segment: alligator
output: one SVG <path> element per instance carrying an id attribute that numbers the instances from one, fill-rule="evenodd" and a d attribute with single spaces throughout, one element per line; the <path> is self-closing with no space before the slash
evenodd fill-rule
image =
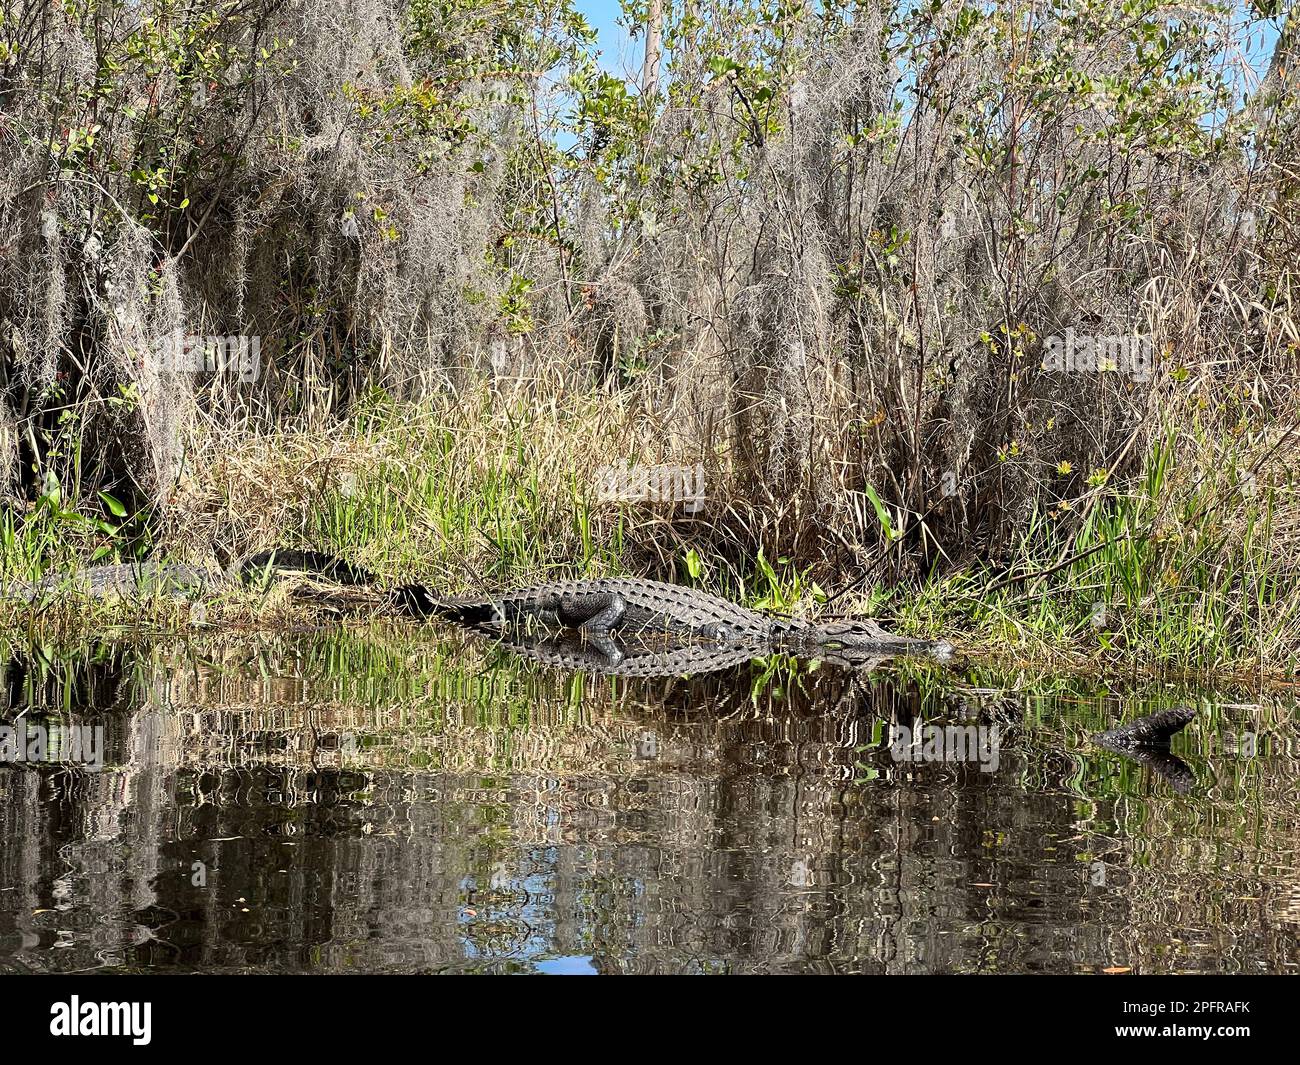
<path id="1" fill-rule="evenodd" d="M 863 619 L 812 621 L 780 618 L 743 607 L 719 596 L 670 583 L 634 578 L 605 578 L 555 582 L 502 592 L 492 596 L 466 599 L 440 599 L 418 585 L 407 586 L 398 593 L 406 610 L 423 617 L 438 617 L 487 631 L 526 628 L 534 624 L 580 631 L 598 651 L 617 664 L 624 653 L 612 636 L 667 636 L 724 647 L 750 648 L 756 656 L 777 650 L 808 657 L 832 656 L 845 661 L 901 654 L 923 654 L 946 661 L 955 651 L 948 641 L 907 638 L 888 633 L 873 621 Z"/>
<path id="2" fill-rule="evenodd" d="M 1195 717 L 1195 711 L 1189 707 L 1177 707 L 1157 712 L 1111 730 L 1097 734 L 1093 738 L 1094 743 L 1105 748 L 1122 752 L 1137 750 L 1167 750 L 1170 746 L 1172 737 L 1186 727 Z"/>
<path id="3" fill-rule="evenodd" d="M 68 594 L 95 599 L 126 598 L 143 598 L 153 595 L 175 598 L 191 599 L 237 585 L 271 572 L 297 571 L 346 585 L 369 585 L 377 581 L 373 574 L 324 553 L 282 549 L 255 553 L 223 569 L 213 566 L 150 562 L 96 565 L 70 574 L 48 575 L 36 581 L 18 581 L 0 586 L 0 598 L 32 603 L 40 602 L 59 594 Z"/>
<path id="4" fill-rule="evenodd" d="M 1186 795 L 1195 784 L 1195 774 L 1189 765 L 1170 751 L 1172 737 L 1188 725 L 1195 717 L 1195 711 L 1189 707 L 1178 707 L 1157 712 L 1111 730 L 1094 735 L 1093 743 L 1149 768 L 1168 781 L 1175 791 Z"/>
<path id="5" fill-rule="evenodd" d="M 553 582 L 469 599 L 438 598 L 425 585 L 413 584 L 398 589 L 392 600 L 397 612 L 423 618 L 437 617 L 494 634 L 536 627 L 578 631 L 606 665 L 616 665 L 627 656 L 626 643 L 631 637 L 671 637 L 677 645 L 656 649 L 660 666 L 678 663 L 683 669 L 702 662 L 704 656 L 688 654 L 686 645 L 726 648 L 754 657 L 776 651 L 848 662 L 875 660 L 897 654 L 922 654 L 946 660 L 955 652 L 947 641 L 913 639 L 890 634 L 873 621 L 835 619 L 819 622 L 779 618 L 743 607 L 719 596 L 668 583 L 634 578 L 609 578 Z M 223 569 L 168 563 L 149 563 L 94 566 L 69 577 L 47 577 L 35 582 L 18 582 L 0 590 L 0 596 L 37 603 L 64 589 L 94 598 L 166 595 L 191 598 L 237 584 L 261 573 L 294 569 L 345 585 L 375 585 L 376 575 L 324 553 L 278 549 L 259 553 Z"/>

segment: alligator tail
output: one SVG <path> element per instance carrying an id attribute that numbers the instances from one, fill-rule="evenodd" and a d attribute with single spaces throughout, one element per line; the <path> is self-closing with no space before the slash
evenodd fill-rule
<path id="1" fill-rule="evenodd" d="M 31 603 L 35 602 L 40 596 L 40 587 L 37 583 L 29 581 L 16 581 L 6 584 L 0 584 L 0 600 L 10 600 Z"/>
<path id="2" fill-rule="evenodd" d="M 268 571 L 300 571 L 346 585 L 374 585 L 380 583 L 378 577 L 369 571 L 326 553 L 293 549 L 275 549 L 250 556 L 233 570 L 239 578 L 245 580 Z M 424 585 L 412 584 L 397 588 L 394 598 L 399 613 L 420 618 L 440 617 L 468 625 L 491 625 L 501 623 L 502 615 L 499 606 L 491 600 L 450 600 L 437 597 Z"/>
<path id="3" fill-rule="evenodd" d="M 255 554 L 247 558 L 235 568 L 235 576 L 242 581 L 268 571 L 300 571 L 346 585 L 370 585 L 378 583 L 377 576 L 364 568 L 353 565 L 335 556 L 321 552 L 292 549 L 275 549 Z"/>
<path id="4" fill-rule="evenodd" d="M 449 600 L 436 597 L 423 585 L 406 585 L 396 591 L 396 601 L 402 612 L 421 618 L 437 617 L 467 625 L 495 625 L 502 623 L 502 612 L 497 604 L 489 600 Z"/>

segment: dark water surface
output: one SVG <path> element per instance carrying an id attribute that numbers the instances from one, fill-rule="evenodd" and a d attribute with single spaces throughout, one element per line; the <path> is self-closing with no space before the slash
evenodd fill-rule
<path id="1" fill-rule="evenodd" d="M 8 666 L 0 725 L 47 737 L 43 760 L 0 763 L 0 972 L 111 970 L 236 971 L 756 972 L 1294 972 L 1300 969 L 1300 746 L 1295 703 L 1279 697 L 1137 685 L 1128 690 L 904 663 L 857 675 L 777 659 L 687 680 L 627 680 L 558 673 L 479 643 L 428 631 L 370 630 L 18 652 Z M 1174 743 L 1183 769 L 1140 764 L 1089 745 L 1091 732 L 1181 702 L 1199 707 L 1199 718 Z M 955 762 L 953 746 L 906 746 L 894 726 L 919 723 L 984 730 Z M 102 768 L 71 742 L 102 735 Z"/>

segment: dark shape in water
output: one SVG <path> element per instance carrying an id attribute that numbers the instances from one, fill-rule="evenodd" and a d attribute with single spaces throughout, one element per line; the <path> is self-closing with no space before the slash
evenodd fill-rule
<path id="1" fill-rule="evenodd" d="M 1130 750 L 1135 748 L 1158 749 L 1168 749 L 1172 737 L 1188 725 L 1195 718 L 1195 711 L 1189 707 L 1180 707 L 1161 711 L 1136 720 L 1126 725 L 1095 735 L 1094 743 L 1112 750 Z"/>
<path id="2" fill-rule="evenodd" d="M 1171 739 L 1194 719 L 1195 711 L 1189 707 L 1178 707 L 1157 712 L 1115 729 L 1095 735 L 1092 741 L 1097 745 L 1150 768 L 1166 780 L 1174 790 L 1181 794 L 1188 794 L 1195 782 L 1195 774 L 1188 764 L 1170 752 Z"/>
<path id="3" fill-rule="evenodd" d="M 1138 747 L 1108 748 L 1128 759 L 1148 767 L 1167 781 L 1174 790 L 1180 794 L 1188 794 L 1195 783 L 1195 775 L 1193 769 L 1183 760 L 1166 749 L 1158 747 Z"/>

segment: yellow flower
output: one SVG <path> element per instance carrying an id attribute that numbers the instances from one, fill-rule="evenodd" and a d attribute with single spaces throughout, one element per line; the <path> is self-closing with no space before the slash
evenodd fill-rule
<path id="1" fill-rule="evenodd" d="M 1064 461 L 1059 462 L 1057 468 L 1057 473 L 1062 476 L 1066 476 L 1072 472 L 1072 466 L 1068 461 Z"/>

